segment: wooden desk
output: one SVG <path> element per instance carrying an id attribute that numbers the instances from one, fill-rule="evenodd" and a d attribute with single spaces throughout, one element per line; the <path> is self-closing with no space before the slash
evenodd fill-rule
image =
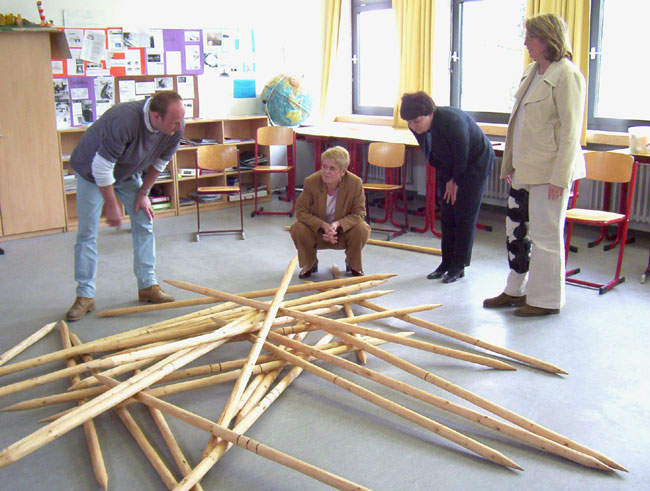
<path id="1" fill-rule="evenodd" d="M 359 160 L 361 147 L 367 143 L 374 142 L 402 143 L 410 147 L 418 147 L 417 141 L 408 128 L 396 128 L 388 126 L 335 122 L 323 125 L 297 128 L 295 131 L 298 138 L 311 142 L 314 146 L 315 154 L 315 171 L 319 170 L 321 164 L 320 157 L 328 141 L 333 139 L 346 141 L 350 155 L 350 171 L 358 175 L 362 174 Z"/>

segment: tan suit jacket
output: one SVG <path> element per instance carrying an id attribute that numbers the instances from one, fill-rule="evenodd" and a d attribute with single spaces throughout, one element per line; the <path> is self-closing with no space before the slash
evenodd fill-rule
<path id="1" fill-rule="evenodd" d="M 334 220 L 339 222 L 344 233 L 364 220 L 366 215 L 365 198 L 361 179 L 347 170 L 338 186 Z M 296 209 L 296 218 L 315 232 L 320 229 L 326 218 L 327 187 L 322 179 L 320 170 L 305 179 L 302 192 L 297 200 Z"/>
<path id="2" fill-rule="evenodd" d="M 578 68 L 567 58 L 550 64 L 541 81 L 536 85 L 525 104 L 525 109 L 519 105 L 538 69 L 537 62 L 530 64 L 524 74 L 515 98 L 515 104 L 512 111 L 507 132 L 506 143 L 501 170 L 501 178 L 512 174 L 516 165 L 516 178 L 517 183 L 535 185 L 549 183 L 562 188 L 568 188 L 573 180 L 580 179 L 586 175 L 584 156 L 580 145 L 585 99 L 585 80 Z M 521 123 L 518 147 L 518 161 L 513 163 L 513 144 L 514 122 L 516 118 L 525 118 Z"/>

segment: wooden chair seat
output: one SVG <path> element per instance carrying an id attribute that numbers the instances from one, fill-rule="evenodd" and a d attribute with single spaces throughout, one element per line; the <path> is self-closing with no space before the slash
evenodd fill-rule
<path id="1" fill-rule="evenodd" d="M 363 186 L 364 190 L 371 191 L 387 191 L 398 190 L 402 189 L 402 185 L 398 185 L 379 183 L 364 183 Z"/>
<path id="2" fill-rule="evenodd" d="M 293 169 L 293 167 L 287 166 L 259 166 L 254 168 L 254 172 L 263 173 L 285 173 Z"/>
<path id="3" fill-rule="evenodd" d="M 602 152 L 594 151 L 585 153 L 587 172 L 586 178 L 594 182 L 600 182 L 607 186 L 619 183 L 627 192 L 626 199 L 621 201 L 618 212 L 609 212 L 609 203 L 603 203 L 603 210 L 575 207 L 576 201 L 576 194 L 571 201 L 571 207 L 566 213 L 565 264 L 568 260 L 568 254 L 571 249 L 571 240 L 573 227 L 575 223 L 601 228 L 601 236 L 608 226 L 617 224 L 617 242 L 619 251 L 613 279 L 605 283 L 595 282 L 578 279 L 572 277 L 580 272 L 580 268 L 568 269 L 565 274 L 567 282 L 598 289 L 601 295 L 626 280 L 620 275 L 627 235 L 629 219 L 636 176 L 637 164 L 632 156 L 614 152 Z M 578 181 L 573 188 L 577 191 Z M 612 247 L 605 246 L 604 250 L 608 250 Z"/>
<path id="4" fill-rule="evenodd" d="M 624 214 L 623 214 L 598 210 L 573 208 L 573 209 L 567 210 L 566 218 L 572 220 L 577 223 L 589 223 L 596 222 L 606 225 L 619 222 L 626 218 Z"/>
<path id="5" fill-rule="evenodd" d="M 199 187 L 197 190 L 198 193 L 215 193 L 222 194 L 240 192 L 240 186 L 205 186 L 203 187 Z"/>

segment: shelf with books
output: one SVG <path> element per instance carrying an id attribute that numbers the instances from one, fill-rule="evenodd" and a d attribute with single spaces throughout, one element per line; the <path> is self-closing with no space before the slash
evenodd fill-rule
<path id="1" fill-rule="evenodd" d="M 171 216 L 196 212 L 196 203 L 190 194 L 196 189 L 196 179 L 194 175 L 196 155 L 196 148 L 201 144 L 227 143 L 237 146 L 240 152 L 240 162 L 244 189 L 251 189 L 253 184 L 252 165 L 254 158 L 254 139 L 258 128 L 269 125 L 266 116 L 240 116 L 223 119 L 187 119 L 183 137 L 187 143 L 180 146 L 167 168 L 168 172 L 160 177 L 153 186 L 151 196 L 158 195 L 169 196 L 168 204 L 158 205 L 156 211 L 156 217 Z M 66 221 L 67 230 L 76 230 L 78 221 L 76 210 L 76 184 L 73 171 L 69 167 L 70 155 L 87 128 L 58 129 L 59 149 L 62 181 L 64 186 Z M 221 185 L 229 181 L 237 173 L 234 169 L 222 174 L 207 174 L 198 176 L 203 185 Z M 225 197 L 220 200 L 200 204 L 202 210 L 218 209 L 238 205 Z M 264 181 L 258 183 L 260 190 L 266 189 L 266 196 L 259 196 L 261 201 L 270 201 L 269 177 L 263 176 Z M 260 156 L 263 161 L 268 161 L 268 153 Z M 107 224 L 102 217 L 100 224 Z"/>

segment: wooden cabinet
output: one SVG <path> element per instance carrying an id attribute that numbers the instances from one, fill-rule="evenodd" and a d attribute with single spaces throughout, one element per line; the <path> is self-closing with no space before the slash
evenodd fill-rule
<path id="1" fill-rule="evenodd" d="M 197 146 L 189 145 L 181 145 L 168 167 L 169 175 L 163 174 L 156 182 L 152 189 L 151 197 L 160 196 L 169 197 L 170 207 L 156 210 L 156 216 L 161 217 L 196 212 L 196 203 L 194 199 L 194 193 L 196 185 L 195 170 L 196 153 Z M 183 137 L 194 142 L 211 143 L 237 144 L 241 160 L 254 155 L 254 139 L 257 129 L 268 124 L 267 116 L 245 116 L 225 119 L 205 119 L 187 120 Z M 76 196 L 76 188 L 72 171 L 69 167 L 70 154 L 83 134 L 84 128 L 59 130 L 60 166 L 65 186 L 65 205 L 67 230 L 77 229 Z M 198 178 L 206 185 L 220 185 L 237 178 L 236 170 L 223 175 L 203 175 Z M 221 201 L 201 203 L 201 209 L 215 209 L 237 205 L 224 196 Z M 242 167 L 242 182 L 244 189 L 253 187 L 252 171 Z M 259 201 L 269 201 L 271 195 L 268 177 L 262 177 L 263 181 L 258 183 L 266 192 L 266 196 Z"/>
<path id="2" fill-rule="evenodd" d="M 0 35 L 0 75 L 2 89 L 0 94 L 0 195 L 1 235 L 5 238 L 16 238 L 47 233 L 64 231 L 66 224 L 63 189 L 60 170 L 51 68 L 50 32 L 2 31 Z"/>

